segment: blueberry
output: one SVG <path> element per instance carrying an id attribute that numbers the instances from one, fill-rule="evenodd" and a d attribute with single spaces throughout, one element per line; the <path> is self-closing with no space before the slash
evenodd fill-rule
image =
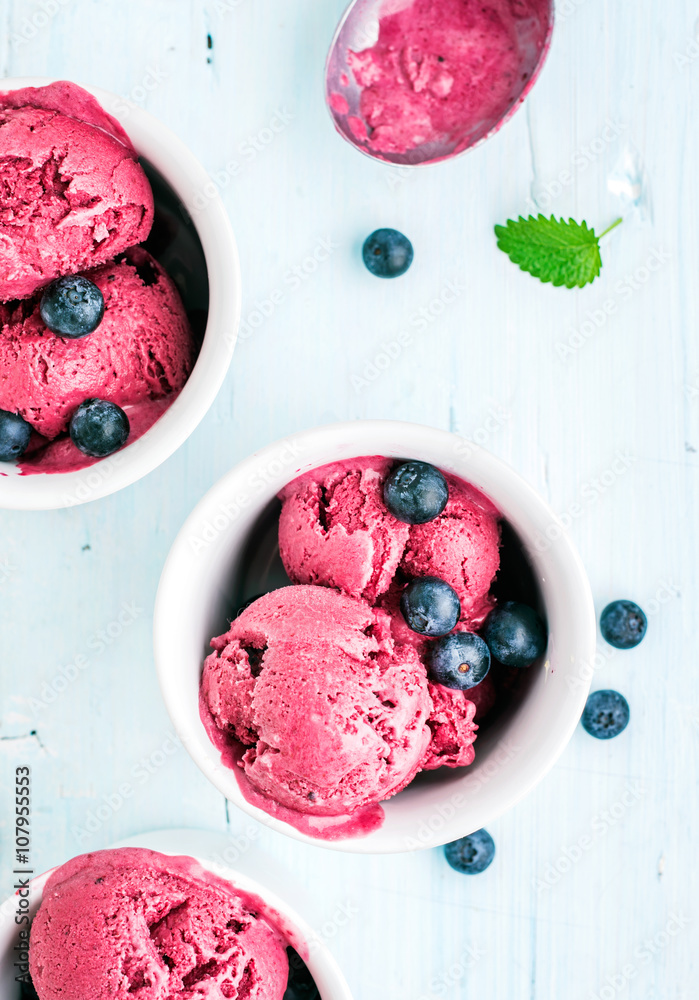
<path id="1" fill-rule="evenodd" d="M 83 452 L 92 457 L 104 457 L 113 453 L 124 445 L 129 436 L 130 426 L 126 413 L 114 403 L 97 399 L 88 399 L 81 404 L 75 412 L 71 421 L 69 431 L 74 444 Z"/>
<path id="2" fill-rule="evenodd" d="M 282 1000 L 320 1000 L 320 993 L 310 971 L 301 957 L 292 947 L 288 947 L 287 952 L 289 964 L 289 976 L 287 988 Z"/>
<path id="3" fill-rule="evenodd" d="M 506 666 L 520 668 L 528 667 L 545 652 L 547 645 L 547 630 L 540 616 L 529 606 L 515 602 L 507 602 L 491 611 L 484 626 L 483 635 L 493 657 Z"/>
<path id="4" fill-rule="evenodd" d="M 618 600 L 609 604 L 602 613 L 600 623 L 603 638 L 615 648 L 624 650 L 633 648 L 639 644 L 645 636 L 647 628 L 647 618 L 641 608 L 635 603 L 625 600 Z"/>
<path id="5" fill-rule="evenodd" d="M 373 275 L 383 278 L 395 278 L 404 274 L 412 264 L 414 253 L 411 242 L 401 233 L 393 229 L 383 228 L 375 231 L 367 239 L 364 244 L 362 253 L 364 262 L 367 268 Z"/>
<path id="6" fill-rule="evenodd" d="M 21 457 L 29 444 L 31 433 L 31 427 L 20 415 L 0 409 L 0 461 L 4 462 L 13 461 Z"/>
<path id="7" fill-rule="evenodd" d="M 581 720 L 583 727 L 588 734 L 598 739 L 611 739 L 617 736 L 625 730 L 630 720 L 630 711 L 628 703 L 622 695 L 612 690 L 600 690 L 591 694 L 587 701 Z"/>
<path id="8" fill-rule="evenodd" d="M 489 833 L 482 829 L 470 835 L 466 836 L 446 845 L 444 849 L 446 859 L 452 868 L 463 874 L 478 874 L 486 870 L 493 861 L 495 853 L 495 844 Z"/>
<path id="9" fill-rule="evenodd" d="M 459 619 L 461 611 L 458 595 L 447 583 L 438 578 L 429 576 L 413 580 L 401 595 L 400 605 L 402 613 L 409 627 L 417 633 L 431 637 L 443 636 L 452 631 Z"/>
<path id="10" fill-rule="evenodd" d="M 99 288 L 92 282 L 81 276 L 77 275 L 58 279 L 49 285 L 44 292 L 40 304 L 40 311 L 43 322 L 53 332 L 65 338 L 81 338 L 93 332 L 100 324 L 104 315 L 104 298 Z"/>
<path id="11" fill-rule="evenodd" d="M 441 514 L 446 506 L 449 496 L 448 485 L 442 473 L 432 465 L 417 461 L 409 461 L 398 466 L 390 473 L 383 487 L 383 495 L 386 506 L 392 515 L 401 522 L 413 525 L 426 523 L 433 520 Z"/>
<path id="12" fill-rule="evenodd" d="M 443 637 L 431 645 L 428 655 L 429 661 L 429 674 L 432 681 L 457 690 L 467 690 L 474 687 L 483 681 L 490 670 L 491 660 L 490 650 L 484 640 L 474 633 L 461 632 Z"/>

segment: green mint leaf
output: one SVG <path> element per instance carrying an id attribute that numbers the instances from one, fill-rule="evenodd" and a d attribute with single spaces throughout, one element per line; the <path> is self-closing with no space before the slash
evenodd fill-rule
<path id="1" fill-rule="evenodd" d="M 498 247 L 509 256 L 513 263 L 543 282 L 568 288 L 581 287 L 593 282 L 599 275 L 602 265 L 599 240 L 623 220 L 618 220 L 598 238 L 584 221 L 580 224 L 573 220 L 557 219 L 553 216 L 549 219 L 539 213 L 538 217 L 529 216 L 526 220 L 521 215 L 517 221 L 509 220 L 506 226 L 495 226 Z"/>

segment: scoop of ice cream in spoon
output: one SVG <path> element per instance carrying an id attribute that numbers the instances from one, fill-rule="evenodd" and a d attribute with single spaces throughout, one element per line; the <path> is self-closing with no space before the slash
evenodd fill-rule
<path id="1" fill-rule="evenodd" d="M 553 24 L 553 0 L 354 0 L 344 15 L 331 46 L 326 69 L 326 100 L 338 131 L 357 148 L 375 158 L 395 164 L 418 165 L 450 158 L 476 145 L 498 129 L 521 104 L 536 78 L 548 51 Z"/>

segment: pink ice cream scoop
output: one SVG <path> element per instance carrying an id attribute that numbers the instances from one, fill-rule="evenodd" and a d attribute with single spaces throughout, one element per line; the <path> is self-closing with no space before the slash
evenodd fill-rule
<path id="1" fill-rule="evenodd" d="M 191 858 L 170 857 L 142 849 L 118 849 L 93 853 L 73 859 L 50 875 L 30 933 L 30 973 L 40 1000 L 193 1000 L 199 998 L 246 1000 L 282 1000 L 288 981 L 288 961 L 283 938 L 261 911 L 261 900 L 237 892 L 230 884 L 210 874 Z"/>
<path id="2" fill-rule="evenodd" d="M 389 587 L 408 539 L 409 528 L 391 515 L 383 501 L 382 484 L 392 465 L 390 459 L 366 458 L 322 467 L 294 481 L 280 494 L 283 504 L 279 527 L 280 554 L 288 575 L 293 582 L 334 587 L 352 596 L 365 598 L 371 603 Z"/>
<path id="3" fill-rule="evenodd" d="M 63 82 L 40 88 L 27 88 L 0 94 L 0 301 L 26 298 L 53 279 L 99 265 L 146 239 L 152 226 L 154 209 L 152 190 L 133 147 L 121 126 L 87 92 L 71 83 Z"/>
<path id="4" fill-rule="evenodd" d="M 477 707 L 469 699 L 470 693 L 451 689 L 438 684 L 430 683 L 429 689 L 433 707 L 428 723 L 432 736 L 426 755 L 421 764 L 422 769 L 430 770 L 445 766 L 451 767 L 466 766 L 473 762 L 475 755 L 473 745 L 478 727 L 474 722 Z"/>
<path id="5" fill-rule="evenodd" d="M 435 576 L 447 582 L 457 593 L 461 602 L 462 622 L 480 623 L 493 605 L 488 593 L 500 564 L 500 531 L 497 511 L 483 495 L 463 481 L 447 476 L 449 488 L 449 500 L 442 514 L 426 524 L 411 526 L 407 545 L 400 564 L 402 571 L 409 577 Z"/>
<path id="6" fill-rule="evenodd" d="M 87 398 L 100 398 L 124 406 L 158 400 L 181 391 L 191 370 L 194 354 L 193 335 L 177 289 L 167 274 L 145 250 L 135 247 L 117 260 L 85 273 L 102 291 L 105 303 L 104 319 L 93 333 L 81 339 L 65 339 L 46 329 L 39 312 L 39 296 L 0 306 L 0 409 L 18 413 L 41 435 L 52 440 L 67 429 L 75 409 Z"/>
<path id="7" fill-rule="evenodd" d="M 497 690 L 491 675 L 490 674 L 479 684 L 465 693 L 468 700 L 474 704 L 475 708 L 475 718 L 480 721 L 495 707 L 497 700 Z"/>
<path id="8" fill-rule="evenodd" d="M 379 36 L 374 46 L 346 53 L 347 65 L 360 91 L 357 113 L 351 110 L 347 96 L 350 78 L 340 79 L 338 89 L 329 91 L 329 104 L 339 119 L 345 113 L 347 128 L 339 127 L 378 155 L 401 155 L 422 149 L 421 160 L 437 159 L 469 147 L 490 132 L 521 99 L 532 82 L 546 49 L 551 23 L 551 0 L 387 0 L 378 7 Z"/>
<path id="9" fill-rule="evenodd" d="M 214 652 L 206 659 L 202 680 L 202 699 L 220 732 L 248 747 L 241 762 L 251 785 L 275 802 L 301 813 L 322 816 L 346 816 L 363 806 L 383 801 L 405 787 L 417 773 L 431 738 L 427 722 L 432 709 L 425 670 L 414 648 L 393 643 L 388 616 L 362 601 L 323 587 L 293 586 L 263 596 L 242 613 L 226 634 L 212 641 Z"/>

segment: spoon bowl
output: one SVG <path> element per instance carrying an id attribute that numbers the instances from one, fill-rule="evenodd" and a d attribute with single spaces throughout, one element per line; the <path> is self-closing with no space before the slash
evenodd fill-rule
<path id="1" fill-rule="evenodd" d="M 539 75 L 550 46 L 554 20 L 554 0 L 495 0 L 495 8 L 505 6 L 512 20 L 512 47 L 519 69 L 517 75 L 503 87 L 496 103 L 481 114 L 469 116 L 448 131 L 440 131 L 432 137 L 403 151 L 383 149 L 372 135 L 372 127 L 362 107 L 363 90 L 353 72 L 352 59 L 373 49 L 379 41 L 385 19 L 406 12 L 417 0 L 353 0 L 343 15 L 332 42 L 326 65 L 326 102 L 337 131 L 354 147 L 374 159 L 401 166 L 418 166 L 449 159 L 477 146 L 499 130 L 523 102 Z M 406 93 L 419 87 L 401 70 Z M 431 0 L 432 9 L 442 4 L 447 5 L 451 0 Z M 412 57 L 409 39 L 405 39 L 405 53 Z M 427 61 L 429 53 L 418 53 L 418 59 L 423 55 Z"/>

